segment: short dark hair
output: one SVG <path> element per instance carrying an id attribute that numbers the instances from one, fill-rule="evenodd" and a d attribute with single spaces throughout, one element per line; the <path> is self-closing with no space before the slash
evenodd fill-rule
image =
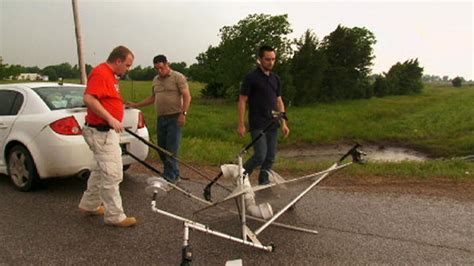
<path id="1" fill-rule="evenodd" d="M 258 57 L 261 58 L 262 58 L 265 52 L 273 52 L 276 50 L 272 47 L 267 45 L 264 45 L 260 47 L 258 53 Z"/>
<path id="2" fill-rule="evenodd" d="M 154 57 L 153 60 L 153 64 L 162 63 L 166 63 L 168 62 L 166 56 L 164 55 L 158 55 Z"/>
<path id="3" fill-rule="evenodd" d="M 114 48 L 110 54 L 107 59 L 107 62 L 112 63 L 116 61 L 118 59 L 125 61 L 127 57 L 129 54 L 133 56 L 131 57 L 134 57 L 134 55 L 131 51 L 131 50 L 124 46 L 119 46 L 115 48 Z"/>

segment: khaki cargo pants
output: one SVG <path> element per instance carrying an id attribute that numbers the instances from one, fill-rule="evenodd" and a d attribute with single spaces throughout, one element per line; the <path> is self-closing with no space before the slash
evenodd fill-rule
<path id="1" fill-rule="evenodd" d="M 106 223 L 118 223 L 124 220 L 126 217 L 123 210 L 121 197 L 119 189 L 119 185 L 123 179 L 123 167 L 121 154 L 121 150 L 119 142 L 119 134 L 112 130 L 105 132 L 98 131 L 97 129 L 85 126 L 83 129 L 83 137 L 93 152 L 96 165 L 92 170 L 87 185 L 87 189 L 84 193 L 80 202 L 79 207 L 88 210 L 95 210 L 103 203 L 105 208 L 104 219 Z"/>

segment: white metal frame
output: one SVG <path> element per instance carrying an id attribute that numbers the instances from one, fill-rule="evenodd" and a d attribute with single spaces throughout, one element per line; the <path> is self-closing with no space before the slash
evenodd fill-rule
<path id="1" fill-rule="evenodd" d="M 241 193 L 233 193 L 234 197 L 228 197 L 223 200 L 216 203 L 212 203 L 198 197 L 178 186 L 161 179 L 157 183 L 157 178 L 148 180 L 150 185 L 146 190 L 154 195 L 151 206 L 153 212 L 178 220 L 183 222 L 183 259 L 182 264 L 187 265 L 185 264 L 191 260 L 184 257 L 192 257 L 192 251 L 187 251 L 189 244 L 189 229 L 192 229 L 239 243 L 258 249 L 271 252 L 275 249 L 273 244 L 264 245 L 258 240 L 257 236 L 264 231 L 267 227 L 271 225 L 306 233 L 317 234 L 317 230 L 308 229 L 274 222 L 319 183 L 332 172 L 343 168 L 353 163 L 351 162 L 345 163 L 337 162 L 327 169 L 319 172 L 285 181 L 284 183 L 288 183 L 302 180 L 318 176 L 308 187 L 299 194 L 276 214 L 268 220 L 263 219 L 246 214 L 245 193 L 244 189 Z M 242 234 L 241 238 L 229 235 L 229 234 L 214 230 L 203 224 L 158 208 L 156 202 L 157 195 L 162 191 L 164 186 L 172 187 L 181 193 L 208 206 L 200 210 L 216 206 L 220 203 L 233 198 L 240 198 L 240 204 L 239 213 L 219 206 L 222 209 L 240 215 Z M 265 223 L 254 232 L 247 226 L 246 221 L 248 218 Z M 242 170 L 242 155 L 238 154 L 239 178 L 239 184 L 243 189 L 244 178 L 246 178 Z M 255 187 L 254 191 L 265 189 L 280 184 L 271 184 L 262 186 Z M 185 251 L 191 254 L 184 255 Z"/>

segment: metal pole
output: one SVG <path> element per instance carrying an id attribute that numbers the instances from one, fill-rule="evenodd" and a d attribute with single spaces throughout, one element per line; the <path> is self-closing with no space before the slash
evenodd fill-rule
<path id="1" fill-rule="evenodd" d="M 190 245 L 189 244 L 189 227 L 187 223 L 185 221 L 184 224 L 184 234 L 183 238 L 182 257 L 181 266 L 190 266 L 192 262 L 193 253 Z"/>
<path id="2" fill-rule="evenodd" d="M 246 213 L 245 198 L 245 194 L 240 195 L 241 201 L 241 217 L 242 235 L 242 239 L 246 240 L 247 238 L 246 225 Z M 242 173 L 243 165 L 242 160 L 242 156 L 240 153 L 238 156 L 238 166 L 239 180 L 239 184 L 242 189 L 244 185 L 244 174 Z"/>
<path id="3" fill-rule="evenodd" d="M 165 149 L 157 145 L 150 142 L 129 129 L 125 128 L 125 131 L 135 137 L 141 141 L 145 144 L 159 152 L 161 152 L 175 159 L 180 163 L 192 170 L 201 176 L 209 181 L 212 181 L 212 179 L 204 174 L 196 168 L 180 159 L 172 153 Z M 232 191 L 231 189 L 219 183 L 216 184 L 230 192 Z"/>
<path id="4" fill-rule="evenodd" d="M 216 236 L 236 242 L 260 249 L 270 252 L 274 251 L 272 245 L 266 246 L 254 243 L 246 240 L 231 236 L 227 234 L 212 230 L 203 224 L 198 223 L 193 221 L 157 208 L 156 207 L 156 202 L 154 199 L 151 204 L 152 208 L 152 211 L 169 217 L 184 222 L 186 226 L 195 229 L 195 230 L 203 232 Z"/>
<path id="5" fill-rule="evenodd" d="M 206 205 L 212 205 L 212 203 L 200 198 L 189 192 L 172 183 L 168 183 L 168 185 L 177 190 L 183 194 L 189 197 Z M 275 222 L 272 225 L 292 230 L 298 231 L 315 234 L 319 234 L 316 230 L 308 229 Z M 160 172 L 150 165 L 140 160 L 139 158 L 128 152 L 126 153 L 148 168 L 161 176 L 161 172 Z M 238 212 L 227 209 L 220 206 L 216 206 L 220 209 L 231 213 L 239 216 Z M 257 221 L 261 222 L 265 222 L 265 220 L 260 218 L 248 215 L 247 216 L 248 218 Z"/>
<path id="6" fill-rule="evenodd" d="M 184 247 L 188 246 L 189 234 L 189 228 L 187 223 L 185 221 L 184 223 L 184 230 L 183 243 L 183 247 Z"/>
<path id="7" fill-rule="evenodd" d="M 346 167 L 351 164 L 352 164 L 352 162 L 349 162 L 342 164 L 335 167 L 331 167 L 325 170 L 311 174 L 284 181 L 286 182 L 276 183 L 268 185 L 270 187 L 283 184 L 286 184 L 307 179 L 324 174 L 327 174 L 332 172 Z"/>
<path id="8" fill-rule="evenodd" d="M 263 225 L 255 231 L 255 235 L 257 235 L 260 233 L 267 227 L 275 220 L 280 216 L 289 208 L 300 199 L 315 186 L 326 177 L 329 173 L 329 172 L 323 175 L 318 179 L 315 181 L 306 189 L 299 195 L 283 208 L 275 215 Z M 337 165 L 337 163 L 335 163 L 328 169 L 334 169 Z"/>

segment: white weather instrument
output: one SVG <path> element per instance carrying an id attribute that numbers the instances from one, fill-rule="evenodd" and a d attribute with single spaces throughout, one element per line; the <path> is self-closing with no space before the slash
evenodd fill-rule
<path id="1" fill-rule="evenodd" d="M 237 164 L 226 164 L 221 166 L 221 172 L 213 179 L 208 177 L 197 169 L 175 157 L 171 153 L 141 137 L 128 129 L 126 131 L 154 149 L 167 154 L 211 182 L 204 189 L 204 199 L 193 194 L 179 186 L 165 180 L 161 172 L 146 162 L 129 153 L 127 154 L 161 177 L 150 177 L 147 181 L 148 185 L 145 190 L 152 198 L 151 207 L 153 212 L 178 220 L 182 222 L 184 228 L 181 265 L 191 265 L 193 254 L 189 241 L 189 233 L 191 229 L 226 239 L 265 251 L 271 252 L 276 248 L 272 243 L 264 244 L 257 237 L 270 225 L 311 234 L 318 234 L 316 230 L 304 228 L 276 222 L 278 218 L 291 208 L 327 176 L 331 173 L 355 163 L 362 163 L 362 158 L 365 154 L 358 149 L 361 145 L 357 144 L 353 147 L 336 162 L 327 169 L 311 174 L 287 180 L 284 179 L 274 171 L 270 171 L 269 176 L 272 183 L 265 185 L 251 186 L 248 176 L 243 167 L 243 157 L 261 136 L 275 123 L 287 118 L 284 113 L 275 112 L 273 121 L 249 144 L 242 149 L 237 156 Z M 159 208 L 157 202 L 159 197 L 163 197 L 171 190 L 175 190 L 194 200 L 206 206 L 194 212 L 196 214 L 214 207 L 227 211 L 239 216 L 241 227 L 241 236 L 235 236 L 211 229 L 206 225 Z M 268 202 L 257 204 L 255 197 L 255 192 L 267 189 L 276 186 L 282 186 L 304 180 L 312 180 L 308 186 L 276 213 Z M 211 188 L 215 183 L 228 192 L 227 196 L 217 201 L 211 202 Z M 222 176 L 233 179 L 235 187 L 231 189 L 217 182 Z M 253 230 L 247 226 L 247 218 L 263 223 L 260 227 Z M 232 199 L 236 201 L 237 211 L 219 205 Z M 351 155 L 352 161 L 346 162 L 343 161 Z"/>

